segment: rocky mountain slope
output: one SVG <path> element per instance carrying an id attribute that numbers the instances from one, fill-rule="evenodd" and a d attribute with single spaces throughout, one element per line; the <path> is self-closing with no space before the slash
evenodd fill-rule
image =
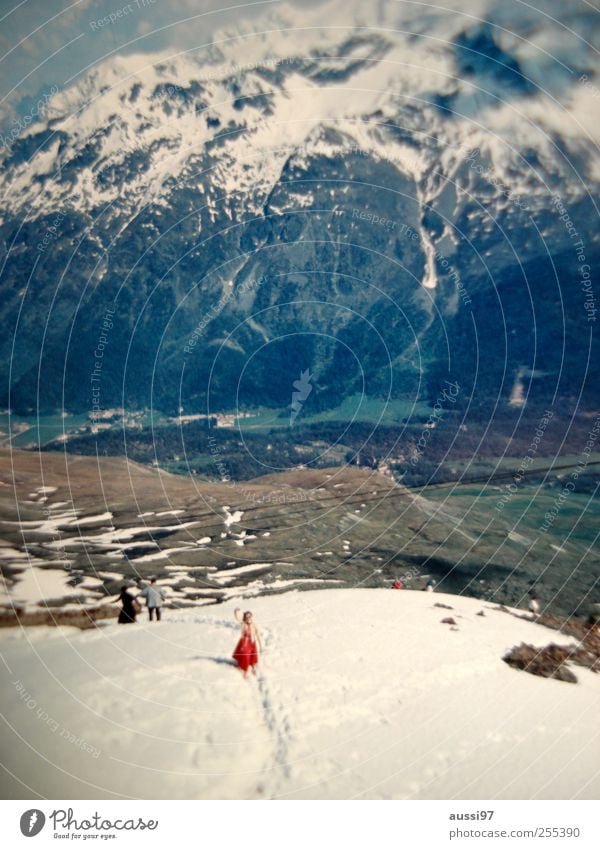
<path id="1" fill-rule="evenodd" d="M 315 10 L 282 5 L 245 31 L 225 33 L 210 48 L 179 55 L 136 55 L 111 57 L 50 99 L 45 115 L 0 152 L 2 319 L 3 402 L 18 411 L 104 408 L 117 405 L 187 411 L 264 407 L 286 410 L 301 370 L 311 370 L 314 409 L 330 410 L 350 395 L 434 400 L 444 379 L 461 380 L 461 396 L 477 416 L 489 416 L 518 389 L 524 399 L 597 404 L 597 344 L 593 336 L 594 292 L 581 267 L 598 259 L 596 202 L 599 168 L 593 87 L 580 78 L 591 73 L 592 52 L 582 40 L 586 24 L 592 34 L 598 21 L 551 4 L 555 17 L 525 10 L 508 23 L 498 7 L 493 25 L 473 14 L 412 11 L 385 3 L 366 13 L 361 4 L 333 1 Z"/>

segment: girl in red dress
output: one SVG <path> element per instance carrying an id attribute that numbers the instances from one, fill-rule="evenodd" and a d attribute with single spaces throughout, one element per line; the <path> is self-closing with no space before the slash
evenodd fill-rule
<path id="1" fill-rule="evenodd" d="M 234 614 L 237 621 L 241 623 L 241 636 L 233 653 L 233 657 L 242 671 L 245 679 L 246 678 L 249 667 L 256 676 L 256 666 L 258 662 L 258 650 L 262 651 L 263 649 L 259 630 L 253 621 L 252 613 L 248 610 L 241 617 L 241 612 L 239 608 L 235 608 Z"/>

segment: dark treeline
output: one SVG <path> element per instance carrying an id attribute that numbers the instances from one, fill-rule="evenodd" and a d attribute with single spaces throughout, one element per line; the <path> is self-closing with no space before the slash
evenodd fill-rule
<path id="1" fill-rule="evenodd" d="M 127 455 L 131 459 L 144 464 L 155 462 L 175 472 L 196 474 L 215 479 L 227 476 L 233 480 L 246 480 L 277 471 L 305 466 L 322 467 L 349 464 L 378 468 L 387 463 L 396 477 L 409 486 L 456 480 L 462 473 L 466 459 L 492 467 L 503 456 L 519 459 L 526 456 L 539 421 L 538 411 L 519 421 L 520 410 L 510 409 L 496 415 L 492 423 L 470 421 L 467 425 L 458 411 L 448 411 L 433 430 L 426 428 L 426 421 L 377 426 L 368 422 L 349 423 L 328 420 L 255 431 L 248 429 L 242 432 L 235 428 L 217 428 L 205 422 L 132 430 L 116 427 L 94 435 L 82 435 L 68 440 L 68 450 L 72 453 L 111 456 Z M 548 458 L 550 463 L 558 454 L 581 454 L 594 422 L 590 419 L 560 420 L 555 415 L 536 448 L 536 459 Z M 426 444 L 417 462 L 414 462 L 416 447 L 420 439 Z M 64 450 L 64 443 L 48 445 L 48 450 Z M 476 467 L 466 475 L 478 474 Z"/>

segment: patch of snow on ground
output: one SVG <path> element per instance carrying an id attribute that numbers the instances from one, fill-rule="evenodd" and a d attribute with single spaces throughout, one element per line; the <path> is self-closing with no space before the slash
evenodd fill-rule
<path id="1" fill-rule="evenodd" d="M 0 597 L 4 601 L 8 601 L 15 604 L 36 605 L 44 601 L 58 600 L 65 597 L 82 595 L 82 588 L 70 586 L 67 582 L 71 577 L 67 572 L 61 569 L 53 569 L 31 566 L 23 572 L 14 575 L 16 582 L 8 591 L 4 590 L 0 592 Z"/>

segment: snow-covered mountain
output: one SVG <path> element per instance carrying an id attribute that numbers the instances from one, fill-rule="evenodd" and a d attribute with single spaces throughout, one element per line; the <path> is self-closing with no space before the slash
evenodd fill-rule
<path id="1" fill-rule="evenodd" d="M 43 116 L 0 152 L 0 189 L 5 200 L 0 225 L 4 326 L 11 329 L 1 341 L 0 355 L 7 366 L 2 398 L 17 410 L 106 407 L 120 402 L 169 409 L 265 405 L 286 408 L 299 370 L 309 368 L 319 389 L 312 401 L 323 408 L 334 407 L 347 395 L 435 397 L 442 378 L 461 377 L 462 395 L 485 404 L 509 403 L 516 380 L 527 374 L 518 398 L 594 398 L 588 384 L 595 310 L 593 288 L 581 267 L 598 257 L 595 199 L 600 175 L 598 93 L 594 79 L 592 36 L 598 32 L 598 15 L 547 3 L 542 11 L 492 3 L 454 3 L 454 10 L 384 2 L 367 11 L 360 2 L 334 1 L 309 8 L 279 5 L 244 30 L 221 34 L 207 50 L 110 57 L 51 99 Z M 91 397 L 94 368 L 98 373 L 98 395 Z"/>

